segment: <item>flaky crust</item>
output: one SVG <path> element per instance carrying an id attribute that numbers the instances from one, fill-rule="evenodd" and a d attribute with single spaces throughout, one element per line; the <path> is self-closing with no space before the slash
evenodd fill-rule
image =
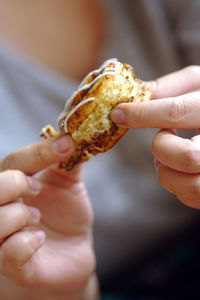
<path id="1" fill-rule="evenodd" d="M 115 123 L 112 122 L 109 116 L 112 109 L 118 104 L 124 102 L 141 102 L 150 100 L 151 95 L 149 91 L 142 82 L 135 77 L 132 67 L 126 64 L 122 64 L 116 60 L 109 60 L 101 70 L 97 70 L 87 76 L 80 86 L 78 91 L 74 94 L 68 102 L 64 111 L 59 118 L 58 123 L 59 129 L 62 134 L 70 134 L 76 144 L 76 150 L 71 158 L 61 163 L 61 167 L 67 170 L 71 170 L 77 163 L 85 162 L 93 156 L 106 151 L 113 147 L 116 142 L 126 133 L 127 129 L 117 127 Z"/>

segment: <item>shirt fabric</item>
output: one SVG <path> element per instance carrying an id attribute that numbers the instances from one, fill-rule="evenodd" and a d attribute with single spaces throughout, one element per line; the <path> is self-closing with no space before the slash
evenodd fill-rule
<path id="1" fill-rule="evenodd" d="M 120 142 L 111 151 L 93 158 L 84 165 L 84 180 L 88 189 L 95 212 L 95 218 L 94 237 L 99 276 L 105 279 L 118 270 L 129 261 L 135 261 L 144 256 L 158 244 L 166 238 L 176 233 L 200 214 L 183 206 L 178 200 L 160 187 L 157 181 L 153 166 L 153 158 L 151 152 L 151 142 L 156 130 L 143 129 L 145 130 L 130 130 Z M 200 11 L 199 1 L 161 1 L 151 0 L 121 1 L 109 0 L 104 1 L 109 14 L 110 24 L 107 34 L 107 43 L 98 60 L 102 62 L 108 58 L 114 57 L 133 66 L 137 76 L 147 80 L 175 70 L 189 63 L 199 63 L 200 43 L 199 31 L 200 25 L 197 10 Z M 1 142 L 0 153 L 1 157 L 15 149 L 40 140 L 39 135 L 40 129 L 48 123 L 56 126 L 57 117 L 63 109 L 67 98 L 77 89 L 78 82 L 60 76 L 27 56 L 21 54 L 12 46 L 1 40 L 0 45 L 0 117 L 1 123 L 0 138 Z M 185 23 L 179 14 L 180 10 L 184 16 Z M 196 18 L 190 18 L 194 11 Z"/>

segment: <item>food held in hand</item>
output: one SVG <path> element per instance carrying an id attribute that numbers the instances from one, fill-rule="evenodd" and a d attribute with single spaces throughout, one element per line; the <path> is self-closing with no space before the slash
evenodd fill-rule
<path id="1" fill-rule="evenodd" d="M 127 129 L 119 128 L 116 124 L 112 122 L 109 116 L 111 111 L 117 104 L 125 102 L 141 102 L 150 100 L 151 94 L 143 82 L 135 77 L 132 67 L 126 64 L 121 63 L 116 59 L 109 59 L 98 69 L 91 72 L 84 78 L 76 92 L 71 96 L 67 102 L 63 113 L 59 116 L 58 123 L 59 130 L 57 132 L 49 125 L 43 128 L 40 135 L 49 138 L 61 134 L 69 134 L 75 142 L 76 146 L 76 150 L 69 160 L 61 162 L 61 167 L 67 170 L 71 170 L 76 164 L 87 161 L 93 156 L 106 151 L 113 147 L 116 142 L 124 135 Z"/>

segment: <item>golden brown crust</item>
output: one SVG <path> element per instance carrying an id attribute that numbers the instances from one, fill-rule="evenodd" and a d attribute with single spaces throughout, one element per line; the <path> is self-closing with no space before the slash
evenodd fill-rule
<path id="1" fill-rule="evenodd" d="M 126 133 L 127 129 L 117 127 L 109 118 L 110 113 L 113 107 L 122 102 L 140 102 L 150 100 L 151 95 L 143 83 L 135 77 L 131 66 L 114 61 L 114 62 L 111 61 L 102 69 L 100 74 L 106 73 L 98 78 L 99 72 L 95 72 L 90 75 L 81 86 L 80 92 L 76 92 L 74 96 L 66 106 L 65 110 L 62 114 L 59 119 L 58 125 L 61 133 L 67 133 L 71 135 L 76 144 L 76 151 L 70 159 L 61 163 L 61 167 L 67 170 L 71 170 L 76 164 L 86 161 L 93 156 L 108 150 Z M 95 83 L 90 86 L 89 85 L 95 78 L 97 79 Z M 116 72 L 108 72 L 114 68 Z"/>
<path id="2" fill-rule="evenodd" d="M 96 155 L 100 153 L 105 152 L 114 146 L 122 137 L 127 131 L 129 129 L 125 129 L 117 127 L 113 122 L 112 124 L 112 128 L 107 132 L 101 134 L 97 134 L 93 136 L 90 143 L 81 141 L 83 142 L 76 147 L 76 150 L 74 154 L 71 158 L 65 161 L 61 162 L 60 166 L 68 171 L 72 169 L 76 164 L 88 161 L 93 155 Z"/>

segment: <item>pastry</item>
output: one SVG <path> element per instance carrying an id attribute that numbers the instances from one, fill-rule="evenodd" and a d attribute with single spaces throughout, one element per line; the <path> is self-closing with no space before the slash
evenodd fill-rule
<path id="1" fill-rule="evenodd" d="M 121 63 L 116 59 L 109 59 L 98 69 L 91 72 L 84 78 L 76 92 L 71 96 L 67 102 L 64 110 L 58 118 L 58 129 L 57 133 L 49 124 L 41 130 L 41 135 L 47 138 L 62 134 L 69 134 L 75 142 L 76 146 L 76 151 L 68 160 L 61 162 L 61 167 L 67 170 L 71 170 L 76 164 L 87 161 L 93 156 L 106 151 L 113 147 L 116 142 L 124 135 L 127 129 L 119 128 L 116 124 L 112 122 L 109 116 L 112 109 L 118 104 L 124 102 L 141 102 L 150 100 L 151 94 L 143 82 L 135 77 L 132 67 L 126 64 Z"/>

